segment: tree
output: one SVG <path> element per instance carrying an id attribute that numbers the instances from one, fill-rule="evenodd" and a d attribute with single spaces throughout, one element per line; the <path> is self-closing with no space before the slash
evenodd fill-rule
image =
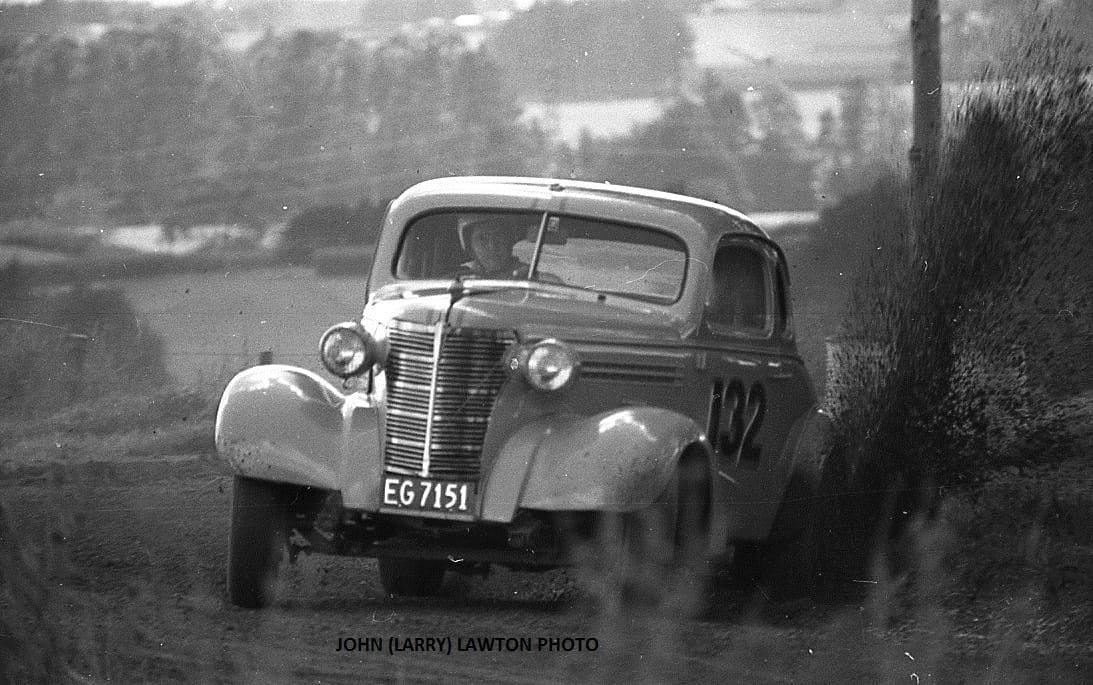
<path id="1" fill-rule="evenodd" d="M 177 19 L 145 27 L 115 28 L 86 44 L 52 38 L 0 43 L 0 210 L 3 217 L 52 211 L 56 219 L 83 223 L 92 213 L 125 222 L 160 221 L 183 227 L 194 221 L 270 222 L 308 206 L 384 201 L 421 178 L 454 173 L 540 173 L 549 166 L 549 142 L 541 130 L 518 123 L 519 109 L 490 53 L 470 50 L 457 35 L 439 33 L 398 37 L 373 48 L 336 33 L 299 31 L 285 35 L 267 34 L 241 56 L 232 54 L 183 7 Z"/>
<path id="2" fill-rule="evenodd" d="M 756 152 L 748 157 L 748 175 L 757 199 L 757 209 L 772 211 L 812 209 L 815 201 L 811 186 L 814 166 L 820 161 L 813 152 L 803 130 L 802 119 L 790 92 L 779 83 L 772 83 L 762 89 L 755 105 L 758 127 L 761 133 Z"/>
<path id="3" fill-rule="evenodd" d="M 741 149 L 751 141 L 750 127 L 751 123 L 747 107 L 742 96 L 738 91 L 727 86 L 708 69 L 704 74 L 699 86 L 700 97 L 711 125 L 716 127 L 725 144 L 734 149 Z"/>
<path id="4" fill-rule="evenodd" d="M 759 90 L 759 97 L 755 106 L 757 124 L 765 147 L 772 150 L 796 151 L 804 148 L 806 139 L 804 132 L 802 119 L 790 92 L 784 85 L 774 82 Z"/>
<path id="5" fill-rule="evenodd" d="M 75 177 L 69 162 L 71 148 L 79 142 L 78 117 L 73 95 L 79 84 L 79 46 L 72 40 L 41 36 L 17 45 L 8 44 L 3 51 L 3 61 L 0 69 L 0 97 L 5 105 L 1 107 L 0 164 L 5 178 L 0 191 L 0 208 L 7 217 L 37 213 L 47 204 L 49 194 Z"/>
<path id="6" fill-rule="evenodd" d="M 754 206 L 756 197 L 744 171 L 744 159 L 752 145 L 747 114 L 739 94 L 725 86 L 710 74 L 700 84 L 701 99 L 697 101 L 682 98 L 666 110 L 662 117 L 621 139 L 599 142 L 585 138 L 578 152 L 582 174 L 593 178 L 696 195 L 744 209 Z"/>

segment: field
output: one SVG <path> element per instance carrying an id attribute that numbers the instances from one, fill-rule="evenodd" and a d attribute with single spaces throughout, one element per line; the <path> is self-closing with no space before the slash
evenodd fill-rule
<path id="1" fill-rule="evenodd" d="M 364 304 L 364 279 L 347 277 L 333 278 L 318 277 L 310 268 L 282 268 L 177 274 L 161 277 L 105 282 L 107 286 L 123 289 L 141 318 L 165 340 L 169 370 L 176 381 L 183 384 L 222 376 L 256 362 L 261 352 L 270 350 L 275 362 L 292 364 L 319 371 L 318 340 L 323 331 L 333 324 L 359 316 Z"/>

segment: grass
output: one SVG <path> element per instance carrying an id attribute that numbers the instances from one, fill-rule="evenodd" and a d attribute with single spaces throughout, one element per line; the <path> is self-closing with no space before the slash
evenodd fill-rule
<path id="1" fill-rule="evenodd" d="M 111 461 L 139 459 L 155 459 L 172 455 L 210 453 L 213 448 L 212 436 L 216 408 L 223 382 L 210 382 L 205 385 L 162 390 L 142 395 L 129 394 L 109 395 L 74 403 L 44 417 L 27 420 L 0 420 L 0 470 L 18 470 L 28 466 L 95 460 Z"/>
<path id="2" fill-rule="evenodd" d="M 176 455 L 211 454 L 214 415 L 222 383 L 210 383 L 200 387 L 172 388 L 141 395 L 121 394 L 75 402 L 49 415 L 33 420 L 4 419 L 0 424 L 0 482 L 44 482 L 49 514 L 42 527 L 31 521 L 12 519 L 6 498 L 0 498 L 0 683 L 50 683 L 95 681 L 101 678 L 127 680 L 139 674 L 122 665 L 130 664 L 135 634 L 106 629 L 101 619 L 117 611 L 101 598 L 64 587 L 78 563 L 68 552 L 68 544 L 88 515 L 61 492 L 72 479 L 72 469 L 88 464 L 103 467 L 95 471 L 101 478 L 118 479 L 132 461 L 165 463 Z M 129 616 L 124 624 L 136 632 L 147 628 L 149 616 Z M 43 530 L 44 538 L 26 538 L 25 530 Z"/>
<path id="3" fill-rule="evenodd" d="M 44 263 L 30 269 L 32 282 L 36 285 L 63 284 L 79 281 L 92 282 L 100 280 L 120 280 L 159 276 L 165 274 L 200 273 L 268 267 L 279 264 L 279 257 L 273 252 L 252 250 L 201 252 L 182 256 L 162 254 L 132 252 L 115 248 L 94 251 L 69 261 Z"/>

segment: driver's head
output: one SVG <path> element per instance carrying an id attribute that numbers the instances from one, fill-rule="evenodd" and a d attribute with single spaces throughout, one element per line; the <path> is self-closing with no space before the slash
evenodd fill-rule
<path id="1" fill-rule="evenodd" d="M 506 218 L 487 218 L 467 225 L 464 230 L 464 234 L 470 237 L 467 242 L 475 260 L 485 272 L 495 272 L 506 268 L 513 260 L 512 250 L 519 238 L 518 230 Z"/>

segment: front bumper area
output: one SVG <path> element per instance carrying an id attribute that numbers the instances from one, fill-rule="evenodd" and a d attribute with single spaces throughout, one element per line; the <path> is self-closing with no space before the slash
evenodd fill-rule
<path id="1" fill-rule="evenodd" d="M 301 552 L 363 557 L 446 560 L 456 565 L 497 564 L 521 570 L 544 569 L 576 563 L 583 544 L 590 540 L 594 530 L 595 514 L 591 512 L 548 512 L 521 510 L 511 523 L 465 522 L 423 517 L 414 517 L 379 514 L 339 508 L 336 502 L 329 502 L 316 513 L 299 515 L 289 525 L 289 545 L 293 557 Z"/>

